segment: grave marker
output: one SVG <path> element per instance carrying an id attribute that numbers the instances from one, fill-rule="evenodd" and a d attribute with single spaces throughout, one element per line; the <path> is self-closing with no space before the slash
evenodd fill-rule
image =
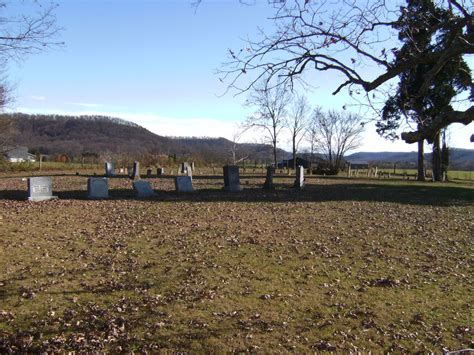
<path id="1" fill-rule="evenodd" d="M 157 168 L 157 176 L 159 176 L 164 175 L 165 171 L 164 172 L 164 168 Z"/>
<path id="2" fill-rule="evenodd" d="M 28 200 L 36 202 L 37 201 L 44 201 L 48 200 L 57 199 L 57 196 L 52 196 L 52 181 L 51 177 L 32 177 L 28 179 Z"/>
<path id="3" fill-rule="evenodd" d="M 105 162 L 105 176 L 108 177 L 115 176 L 115 171 L 114 164 L 111 162 Z"/>
<path id="4" fill-rule="evenodd" d="M 133 167 L 132 174 L 131 178 L 134 180 L 139 180 L 140 178 L 140 174 L 139 163 L 138 161 L 134 161 Z"/>
<path id="5" fill-rule="evenodd" d="M 294 183 L 294 187 L 297 188 L 302 189 L 304 186 L 304 167 L 302 166 L 298 166 L 296 170 L 296 178 Z"/>
<path id="6" fill-rule="evenodd" d="M 109 198 L 108 178 L 98 178 L 90 177 L 87 182 L 88 196 L 89 199 L 105 199 Z"/>
<path id="7" fill-rule="evenodd" d="M 223 167 L 224 177 L 224 190 L 234 192 L 243 190 L 240 184 L 239 166 L 229 165 L 227 165 Z"/>
<path id="8" fill-rule="evenodd" d="M 151 185 L 148 181 L 140 180 L 138 180 L 133 182 L 133 189 L 137 198 L 146 198 L 155 196 L 155 193 Z"/>
<path id="9" fill-rule="evenodd" d="M 177 192 L 192 192 L 194 191 L 192 183 L 192 179 L 188 176 L 178 176 L 176 177 L 175 178 L 175 187 Z"/>
<path id="10" fill-rule="evenodd" d="M 267 166 L 266 178 L 265 182 L 263 186 L 264 189 L 273 189 L 275 188 L 273 183 L 274 169 L 273 167 L 269 166 L 268 168 Z"/>

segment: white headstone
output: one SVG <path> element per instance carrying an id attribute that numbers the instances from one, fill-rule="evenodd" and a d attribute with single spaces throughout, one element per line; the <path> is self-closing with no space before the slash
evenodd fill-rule
<path id="1" fill-rule="evenodd" d="M 28 201 L 44 201 L 53 199 L 57 199 L 57 196 L 52 196 L 52 181 L 51 177 L 32 177 L 28 179 Z"/>
<path id="2" fill-rule="evenodd" d="M 188 176 L 178 176 L 176 177 L 175 178 L 175 187 L 177 192 L 192 192 L 194 191 L 192 183 L 192 179 Z"/>
<path id="3" fill-rule="evenodd" d="M 131 178 L 135 180 L 139 180 L 140 178 L 140 172 L 139 163 L 138 161 L 134 161 L 132 174 Z"/>
<path id="4" fill-rule="evenodd" d="M 88 198 L 91 199 L 107 199 L 109 196 L 108 178 L 101 178 L 89 177 L 88 180 L 87 186 L 88 190 Z"/>
<path id="5" fill-rule="evenodd" d="M 105 174 L 107 177 L 114 176 L 115 174 L 115 170 L 114 166 L 112 162 L 105 162 Z"/>
<path id="6" fill-rule="evenodd" d="M 133 189 L 137 198 L 146 198 L 155 196 L 155 193 L 151 186 L 151 184 L 147 181 L 142 180 L 138 180 L 133 182 Z"/>
<path id="7" fill-rule="evenodd" d="M 302 166 L 298 166 L 296 170 L 296 177 L 294 185 L 295 189 L 296 188 L 302 189 L 304 186 L 304 167 Z"/>

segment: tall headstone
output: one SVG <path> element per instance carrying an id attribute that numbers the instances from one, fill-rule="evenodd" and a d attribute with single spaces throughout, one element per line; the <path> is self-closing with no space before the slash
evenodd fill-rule
<path id="1" fill-rule="evenodd" d="M 192 183 L 192 179 L 188 176 L 176 176 L 175 179 L 175 187 L 177 192 L 192 192 L 194 191 Z"/>
<path id="2" fill-rule="evenodd" d="M 140 180 L 138 180 L 133 182 L 133 189 L 137 198 L 146 198 L 155 196 L 155 193 L 151 185 L 148 181 Z"/>
<path id="3" fill-rule="evenodd" d="M 223 167 L 224 177 L 224 190 L 233 192 L 236 191 L 242 191 L 242 186 L 241 188 L 240 182 L 239 167 L 237 166 L 231 165 L 227 165 Z"/>
<path id="4" fill-rule="evenodd" d="M 100 178 L 90 177 L 87 182 L 88 196 L 89 199 L 106 199 L 109 197 L 109 193 L 108 178 Z"/>
<path id="5" fill-rule="evenodd" d="M 52 181 L 51 177 L 32 177 L 28 179 L 28 201 L 44 201 L 48 200 L 57 199 L 57 196 L 52 196 Z"/>
<path id="6" fill-rule="evenodd" d="M 298 166 L 296 169 L 296 178 L 294 183 L 294 187 L 297 188 L 302 189 L 304 186 L 304 170 L 303 166 Z"/>
<path id="7" fill-rule="evenodd" d="M 157 168 L 157 176 L 161 176 L 164 175 L 165 171 L 164 173 L 164 168 Z"/>
<path id="8" fill-rule="evenodd" d="M 195 170 L 195 163 L 194 160 L 191 164 L 191 169 L 193 173 Z"/>
<path id="9" fill-rule="evenodd" d="M 273 189 L 275 188 L 273 183 L 274 169 L 272 166 L 268 166 L 270 167 L 267 167 L 266 175 L 266 179 L 264 184 L 263 187 L 265 189 Z"/>
<path id="10" fill-rule="evenodd" d="M 115 176 L 115 171 L 114 164 L 111 162 L 105 162 L 105 176 L 108 177 Z"/>
<path id="11" fill-rule="evenodd" d="M 138 161 L 134 161 L 133 167 L 132 174 L 131 178 L 134 180 L 139 180 L 140 178 L 140 172 L 139 163 Z"/>

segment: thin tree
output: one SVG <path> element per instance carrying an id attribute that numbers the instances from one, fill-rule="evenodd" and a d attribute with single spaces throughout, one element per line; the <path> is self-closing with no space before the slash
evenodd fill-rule
<path id="1" fill-rule="evenodd" d="M 234 128 L 232 135 L 232 144 L 230 148 L 230 152 L 232 157 L 232 161 L 234 165 L 248 158 L 248 155 L 243 156 L 239 158 L 237 158 L 237 153 L 240 147 L 240 139 L 241 141 L 243 135 L 247 130 L 248 128 L 243 125 L 239 124 L 237 124 Z"/>
<path id="2" fill-rule="evenodd" d="M 287 112 L 287 108 L 291 100 L 291 95 L 288 84 L 282 83 L 273 84 L 270 80 L 265 79 L 260 81 L 259 85 L 255 86 L 248 96 L 247 105 L 255 107 L 256 109 L 255 113 L 248 118 L 245 123 L 245 127 L 261 129 L 267 142 L 271 144 L 273 152 L 273 158 L 274 166 L 277 167 L 277 146 L 281 131 L 284 126 Z"/>
<path id="3" fill-rule="evenodd" d="M 362 142 L 362 134 L 364 130 L 363 121 L 361 116 L 347 112 L 340 112 L 332 110 L 325 114 L 316 116 L 315 123 L 317 134 L 317 146 L 320 152 L 325 156 L 333 174 L 336 174 L 340 171 L 344 156 L 348 152 L 359 147 Z"/>
<path id="4" fill-rule="evenodd" d="M 316 106 L 313 110 L 311 115 L 310 115 L 308 123 L 306 129 L 305 136 L 306 140 L 309 145 L 310 155 L 310 162 L 312 162 L 314 157 L 314 153 L 316 152 L 318 139 L 318 123 L 320 119 L 320 116 L 324 114 L 320 106 Z"/>
<path id="5" fill-rule="evenodd" d="M 307 100 L 305 96 L 297 96 L 291 107 L 290 111 L 287 117 L 286 124 L 290 132 L 291 136 L 292 143 L 293 169 L 296 169 L 296 159 L 297 151 L 301 142 L 304 137 L 308 124 L 308 114 L 310 110 L 310 107 Z"/>

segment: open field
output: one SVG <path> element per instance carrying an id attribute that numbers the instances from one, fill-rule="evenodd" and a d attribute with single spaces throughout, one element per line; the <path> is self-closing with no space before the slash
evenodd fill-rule
<path id="1" fill-rule="evenodd" d="M 86 201 L 86 177 L 63 174 L 53 177 L 55 192 L 61 200 L 37 203 L 25 202 L 26 182 L 19 177 L 0 176 L 0 351 L 138 351 L 143 350 L 267 352 L 306 351 L 439 351 L 474 347 L 474 185 L 458 183 L 424 183 L 382 180 L 308 177 L 306 190 L 291 190 L 292 177 L 276 178 L 277 190 L 262 191 L 263 176 L 242 175 L 243 192 L 233 194 L 222 191 L 222 176 L 194 176 L 194 194 L 176 194 L 171 176 L 149 179 L 158 193 L 154 199 L 133 200 L 130 179 L 110 178 L 111 200 Z"/>

